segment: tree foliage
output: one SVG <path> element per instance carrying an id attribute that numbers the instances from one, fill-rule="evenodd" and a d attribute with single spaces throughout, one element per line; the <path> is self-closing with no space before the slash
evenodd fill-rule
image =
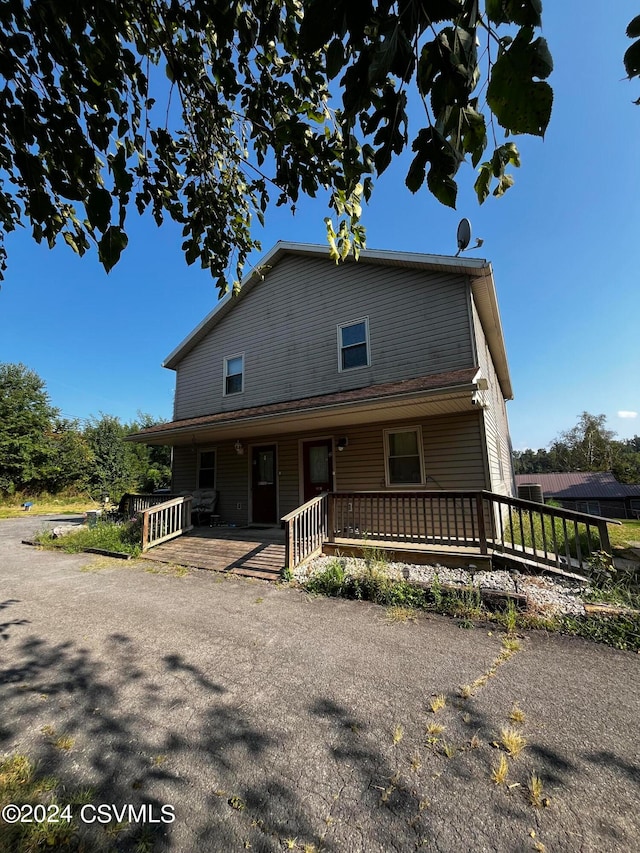
<path id="1" fill-rule="evenodd" d="M 456 206 L 458 168 L 467 158 L 478 172 L 475 187 L 479 200 L 503 194 L 514 181 L 508 169 L 519 164 L 518 150 L 507 134 L 544 134 L 551 114 L 552 90 L 546 82 L 553 65 L 545 40 L 536 33 L 541 24 L 541 0 L 243 0 L 232 2 L 201 0 L 9 0 L 0 4 L 0 73 L 6 81 L 0 92 L 0 168 L 7 181 L 0 190 L 0 215 L 2 234 L 29 222 L 34 239 L 53 246 L 60 238 L 81 255 L 93 245 L 108 272 L 127 245 L 126 218 L 133 203 L 140 213 L 149 210 L 159 225 L 167 216 L 182 225 L 186 261 L 210 269 L 222 291 L 230 263 L 238 279 L 247 254 L 258 245 L 251 233 L 252 217 L 262 220 L 270 202 L 294 208 L 301 193 L 311 197 L 326 188 L 337 220 L 327 219 L 327 233 L 335 260 L 364 245 L 360 203 L 370 197 L 373 182 L 405 148 L 413 152 L 405 183 L 413 193 L 424 186 L 445 205 Z M 423 118 L 416 132 L 408 132 L 409 101 L 421 106 Z"/>
<path id="2" fill-rule="evenodd" d="M 615 432 L 606 428 L 606 415 L 594 415 L 584 411 L 574 427 L 561 433 L 555 440 L 551 442 L 548 449 L 514 451 L 514 469 L 517 474 L 584 471 L 605 472 L 611 471 L 621 483 L 640 483 L 640 437 L 636 436 L 627 440 L 617 440 Z"/>
<path id="3" fill-rule="evenodd" d="M 0 364 L 0 496 L 22 491 L 34 495 L 44 491 L 54 494 L 69 490 L 76 493 L 88 491 L 98 500 L 108 495 L 116 503 L 125 491 L 149 491 L 171 485 L 170 447 L 125 443 L 125 436 L 158 423 L 150 415 L 139 413 L 137 420 L 129 424 L 122 424 L 119 419 L 108 415 L 92 418 L 83 429 L 78 421 L 60 418 L 58 409 L 52 406 L 43 380 L 33 371 L 21 364 Z"/>
<path id="4" fill-rule="evenodd" d="M 22 364 L 4 364 L 0 365 L 0 491 L 10 492 L 21 488 L 37 479 L 49 456 L 49 445 L 47 439 L 58 413 L 51 405 L 44 383 L 38 375 Z"/>

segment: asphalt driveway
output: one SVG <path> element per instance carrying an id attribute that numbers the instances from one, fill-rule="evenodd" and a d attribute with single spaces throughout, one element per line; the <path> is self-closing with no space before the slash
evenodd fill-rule
<path id="1" fill-rule="evenodd" d="M 143 819 L 109 829 L 82 825 L 110 850 L 233 851 L 441 851 L 636 851 L 640 832 L 640 657 L 576 639 L 532 631 L 471 697 L 462 699 L 459 688 L 488 673 L 503 651 L 503 634 L 485 627 L 465 629 L 449 618 L 423 614 L 414 622 L 391 622 L 383 608 L 364 603 L 312 598 L 294 589 L 204 572 L 41 551 L 19 543 L 43 522 L 33 517 L 0 522 L 0 755 L 22 753 L 39 761 L 39 770 L 65 783 L 70 799 L 81 787 L 89 804 L 149 804 Z M 494 745 L 508 724 L 522 732 L 527 744 L 517 759 L 509 757 L 507 784 L 497 785 L 491 775 L 503 751 Z M 535 772 L 544 786 L 537 806 L 531 804 L 527 786 Z M 156 821 L 163 805 L 173 806 L 174 822 Z M 434 714 L 429 705 L 438 694 L 446 697 L 446 706 Z M 524 723 L 509 722 L 514 703 L 524 712 Z"/>

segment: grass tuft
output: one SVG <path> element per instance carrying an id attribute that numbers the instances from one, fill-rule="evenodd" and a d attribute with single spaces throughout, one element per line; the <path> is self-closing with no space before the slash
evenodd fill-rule
<path id="1" fill-rule="evenodd" d="M 430 700 L 430 707 L 431 711 L 435 714 L 446 707 L 446 698 L 443 694 L 439 694 Z"/>
<path id="2" fill-rule="evenodd" d="M 516 704 L 514 704 L 509 714 L 509 719 L 512 723 L 517 724 L 522 724 L 525 722 L 526 716 L 523 710 Z"/>
<path id="3" fill-rule="evenodd" d="M 492 780 L 498 785 L 505 785 L 508 775 L 508 762 L 505 755 L 501 754 L 497 765 L 493 767 L 491 775 Z"/>
<path id="4" fill-rule="evenodd" d="M 544 795 L 544 787 L 541 779 L 537 774 L 532 773 L 528 782 L 528 791 L 529 801 L 536 809 L 548 805 L 549 800 Z"/>
<path id="5" fill-rule="evenodd" d="M 527 744 L 526 738 L 517 730 L 511 727 L 506 727 L 501 730 L 500 738 L 502 744 L 511 757 L 517 757 Z"/>

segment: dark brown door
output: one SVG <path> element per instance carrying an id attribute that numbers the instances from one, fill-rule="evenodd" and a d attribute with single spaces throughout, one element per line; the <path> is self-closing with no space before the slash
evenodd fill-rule
<path id="1" fill-rule="evenodd" d="M 303 442 L 303 470 L 304 492 L 304 503 L 323 492 L 333 491 L 333 456 L 331 439 L 322 439 Z"/>
<path id="2" fill-rule="evenodd" d="M 277 488 L 276 465 L 276 445 L 254 447 L 252 451 L 252 519 L 253 523 L 275 524 L 277 520 Z"/>

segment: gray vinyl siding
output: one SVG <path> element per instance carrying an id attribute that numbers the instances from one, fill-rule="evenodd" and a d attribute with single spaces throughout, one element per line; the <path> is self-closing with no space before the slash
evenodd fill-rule
<path id="1" fill-rule="evenodd" d="M 501 391 L 494 365 L 477 311 L 472 298 L 472 312 L 479 366 L 488 381 L 489 389 L 481 394 L 487 404 L 482 410 L 485 437 L 487 448 L 487 459 L 490 477 L 490 489 L 501 494 L 514 495 L 514 480 L 510 439 L 505 400 Z"/>
<path id="2" fill-rule="evenodd" d="M 302 504 L 300 492 L 300 441 L 318 438 L 333 437 L 335 446 L 339 437 L 348 437 L 348 446 L 343 452 L 334 451 L 335 486 L 338 491 L 386 490 L 384 430 L 420 426 L 422 432 L 424 461 L 427 478 L 425 488 L 429 490 L 458 490 L 487 488 L 483 451 L 483 443 L 480 413 L 475 412 L 434 417 L 420 421 L 397 421 L 372 425 L 368 424 L 341 430 L 333 434 L 299 433 L 279 436 L 276 443 L 272 437 L 255 438 L 251 444 L 277 444 L 279 512 L 280 518 Z M 216 445 L 207 445 L 206 449 L 217 448 L 217 466 L 216 487 L 219 492 L 218 512 L 223 522 L 241 525 L 249 521 L 250 484 L 249 477 L 251 454 L 249 445 L 240 457 L 230 442 L 222 442 Z M 173 491 L 189 491 L 196 487 L 198 449 L 175 447 Z"/>
<path id="3" fill-rule="evenodd" d="M 364 263 L 336 265 L 329 260 L 287 256 L 245 296 L 177 366 L 175 415 L 178 419 L 324 394 L 473 366 L 474 357 L 469 326 L 468 298 L 469 284 L 465 276 L 405 269 Z M 339 372 L 338 367 L 337 325 L 366 318 L 369 322 L 371 366 Z M 223 358 L 244 352 L 245 368 L 243 393 L 223 396 Z"/>

